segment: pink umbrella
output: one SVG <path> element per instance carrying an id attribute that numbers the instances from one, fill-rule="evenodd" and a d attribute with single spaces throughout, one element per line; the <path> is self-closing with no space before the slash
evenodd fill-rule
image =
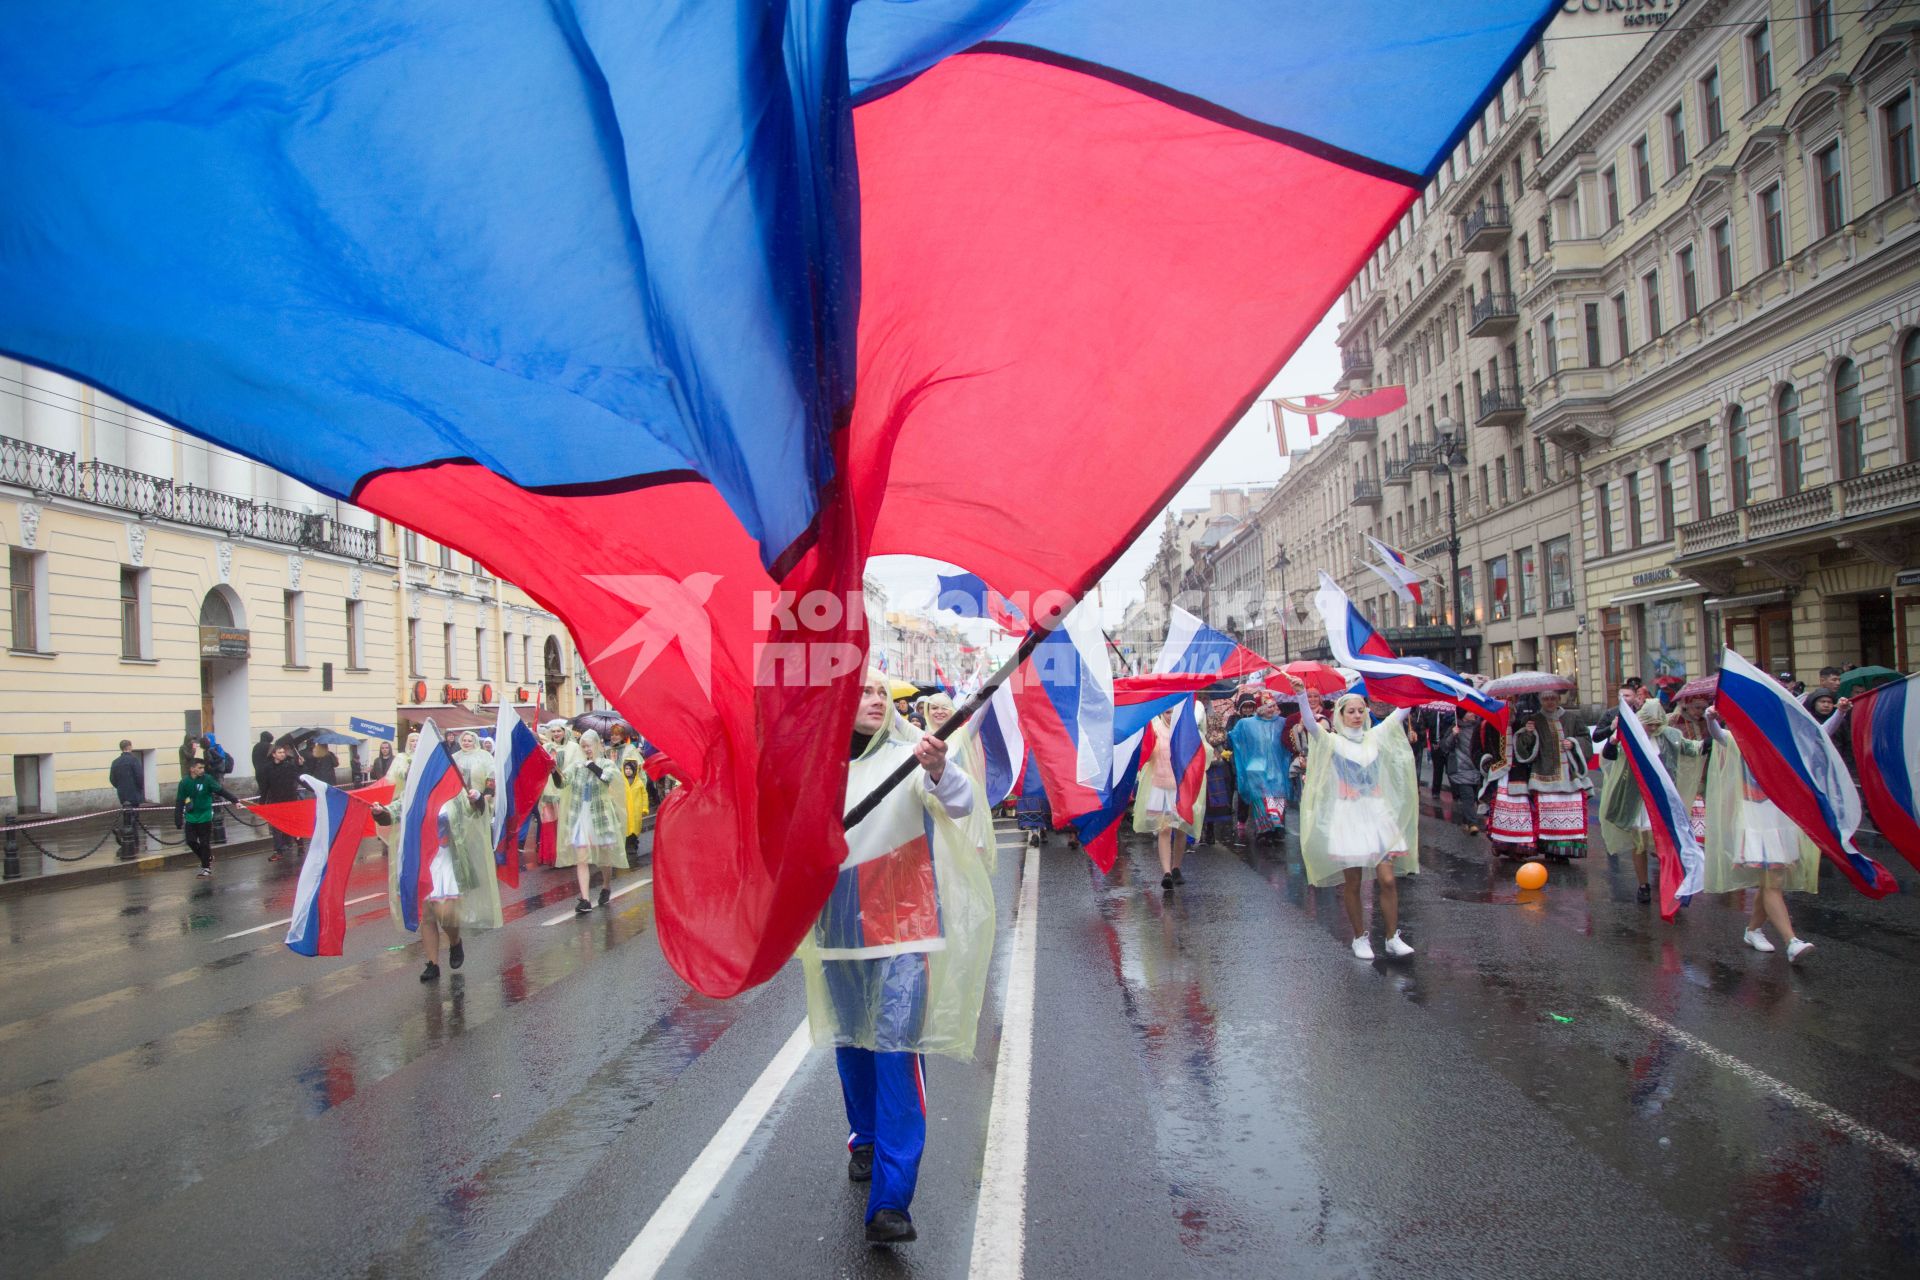
<path id="1" fill-rule="evenodd" d="M 1697 678 L 1684 684 L 1674 696 L 1675 702 L 1694 697 L 1705 697 L 1711 699 L 1716 695 L 1718 678 L 1716 674 Z"/>
<path id="2" fill-rule="evenodd" d="M 1521 671 L 1494 679 L 1485 686 L 1484 692 L 1494 697 L 1505 699 L 1524 694 L 1536 694 L 1544 692 L 1564 692 L 1574 688 L 1571 678 L 1551 672 L 1535 671 Z"/>

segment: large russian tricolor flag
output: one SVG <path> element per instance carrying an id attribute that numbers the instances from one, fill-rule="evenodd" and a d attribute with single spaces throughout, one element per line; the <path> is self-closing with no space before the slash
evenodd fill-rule
<path id="1" fill-rule="evenodd" d="M 421 747 L 409 764 L 397 844 L 389 856 L 399 858 L 398 885 L 403 927 L 410 932 L 418 929 L 420 904 L 430 891 L 430 863 L 438 844 L 438 818 L 443 807 L 450 802 L 465 803 L 462 777 L 437 728 L 429 719 L 421 730 Z"/>
<path id="2" fill-rule="evenodd" d="M 1270 661 L 1232 637 L 1204 623 L 1201 619 L 1176 605 L 1172 607 L 1168 633 L 1152 667 L 1151 674 L 1207 676 L 1214 680 L 1236 680 L 1274 667 Z"/>
<path id="3" fill-rule="evenodd" d="M 1704 852 L 1692 829 L 1689 805 L 1683 802 L 1673 781 L 1637 714 L 1623 699 L 1618 712 L 1620 746 L 1629 771 L 1643 799 L 1660 868 L 1660 911 L 1663 919 L 1671 921 L 1682 906 L 1703 888 L 1705 861 Z"/>
<path id="4" fill-rule="evenodd" d="M 305 775 L 301 780 L 314 792 L 314 822 L 311 839 L 297 881 L 290 926 L 285 942 L 290 950 L 309 957 L 342 955 L 346 924 L 345 897 L 354 861 L 370 824 L 371 807 L 363 798 Z"/>
<path id="5" fill-rule="evenodd" d="M 1082 848 L 1103 873 L 1110 872 L 1117 861 L 1119 830 L 1133 803 L 1142 759 L 1150 730 L 1144 730 L 1115 745 L 1111 770 L 1095 807 L 1070 819 Z M 1055 814 L 1056 825 L 1067 825 Z"/>
<path id="6" fill-rule="evenodd" d="M 858 611 L 768 608 L 768 600 L 857 599 L 869 555 L 919 553 L 959 564 L 1017 598 L 1084 595 L 1241 417 L 1450 155 L 1560 6 L 1550 0 L 1327 0 L 1295 11 L 1260 0 L 706 0 L 702 4 L 431 0 L 179 0 L 132 21 L 114 4 L 22 5 L 0 46 L 0 352 L 86 381 L 149 414 L 471 554 L 564 619 L 596 684 L 683 768 L 686 783 L 661 809 L 656 847 L 658 937 L 671 964 L 703 992 L 728 995 L 777 972 L 827 900 L 845 853 L 841 791 L 862 663 L 836 656 L 866 643 Z M 823 655 L 769 680 L 761 656 L 784 645 Z"/>
<path id="7" fill-rule="evenodd" d="M 495 808 L 492 833 L 497 878 L 510 887 L 518 887 L 520 876 L 519 848 L 527 823 L 535 815 L 544 787 L 554 768 L 554 760 L 541 745 L 537 737 L 503 697 L 499 710 L 493 742 Z"/>
<path id="8" fill-rule="evenodd" d="M 1912 675 L 1853 697 L 1850 720 L 1853 752 L 1867 809 L 1882 836 L 1907 860 L 1920 869 L 1920 735 L 1920 675 Z"/>
<path id="9" fill-rule="evenodd" d="M 1735 738 L 1746 766 L 1769 800 L 1780 808 L 1860 892 L 1877 899 L 1898 890 L 1898 885 L 1884 867 L 1854 847 L 1854 837 L 1860 823 L 1860 800 L 1841 754 L 1819 723 L 1784 687 L 1731 649 L 1724 650 L 1713 709 Z"/>
<path id="10" fill-rule="evenodd" d="M 1182 819 L 1188 822 L 1194 821 L 1196 807 L 1205 789 L 1206 755 L 1200 726 L 1202 712 L 1198 698 L 1192 698 L 1175 713 L 1170 736 L 1170 759 L 1176 778 L 1176 809 Z"/>
<path id="11" fill-rule="evenodd" d="M 1039 763 L 1056 825 L 1101 807 L 1112 770 L 1115 719 L 1114 684 L 1104 634 L 1091 606 L 1077 607 L 1035 647 L 1027 665 L 1017 676 L 1015 703 L 1027 747 Z"/>
<path id="12" fill-rule="evenodd" d="M 1443 699 L 1463 711 L 1476 713 L 1504 730 L 1508 720 L 1507 704 L 1484 694 L 1446 666 L 1425 658 L 1395 656 L 1393 649 L 1330 577 L 1324 572 L 1314 602 L 1325 624 L 1334 664 L 1356 670 L 1363 678 L 1367 697 L 1395 706 L 1412 707 Z"/>
<path id="13" fill-rule="evenodd" d="M 989 586 L 976 574 L 966 573 L 954 575 L 938 575 L 937 607 L 952 610 L 966 617 L 991 621 L 1008 634 L 1025 634 L 1029 628 L 1025 612 L 1000 593 Z"/>

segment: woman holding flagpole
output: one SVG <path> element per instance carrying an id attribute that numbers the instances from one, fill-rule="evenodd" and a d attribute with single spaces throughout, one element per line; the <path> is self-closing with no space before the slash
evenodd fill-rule
<path id="1" fill-rule="evenodd" d="M 1652 823 L 1639 785 L 1624 770 L 1621 783 L 1606 790 L 1600 814 L 1603 841 L 1610 856 L 1630 852 L 1639 902 L 1646 903 L 1652 900 L 1648 858 L 1653 851 Z M 1676 780 L 1676 789 L 1684 802 L 1691 799 L 1680 783 L 1686 763 L 1700 760 L 1706 753 L 1706 742 L 1689 738 L 1667 724 L 1667 714 L 1658 701 L 1650 698 L 1641 704 L 1636 714 L 1668 775 Z M 1615 733 L 1602 749 L 1602 757 L 1610 763 L 1618 758 L 1620 750 L 1620 733 Z"/>
<path id="2" fill-rule="evenodd" d="M 1351 950 L 1358 959 L 1375 958 L 1361 907 L 1361 882 L 1370 868 L 1376 877 L 1376 902 L 1385 920 L 1387 954 L 1400 959 L 1415 953 L 1399 932 L 1397 876 L 1418 873 L 1418 778 L 1403 724 L 1408 712 L 1402 707 L 1372 726 L 1367 701 L 1349 692 L 1336 701 L 1331 731 L 1312 718 L 1303 684 L 1294 680 L 1305 723 L 1312 725 L 1300 823 L 1302 860 L 1310 882 L 1319 888 L 1339 885 L 1353 936 Z"/>
<path id="3" fill-rule="evenodd" d="M 1787 892 L 1818 893 L 1819 852 L 1794 823 L 1760 788 L 1733 738 L 1711 708 L 1705 713 L 1713 743 L 1706 784 L 1707 807 L 1704 892 L 1725 893 L 1754 889 L 1753 907 L 1742 937 L 1746 944 L 1762 954 L 1777 950 L 1764 931 L 1769 922 L 1786 942 L 1788 961 L 1796 962 L 1815 945 L 1797 937 L 1785 898 Z"/>
<path id="4" fill-rule="evenodd" d="M 1133 816 L 1134 829 L 1139 833 L 1154 833 L 1162 872 L 1161 888 L 1169 891 L 1184 881 L 1181 865 L 1188 836 L 1194 833 L 1194 825 L 1180 819 L 1177 806 L 1177 778 L 1172 764 L 1171 751 L 1175 711 L 1161 713 L 1152 723 L 1152 743 L 1144 748 L 1146 781 L 1137 788 Z"/>

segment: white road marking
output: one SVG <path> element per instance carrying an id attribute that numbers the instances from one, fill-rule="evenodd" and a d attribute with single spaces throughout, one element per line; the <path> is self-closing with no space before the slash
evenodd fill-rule
<path id="1" fill-rule="evenodd" d="M 1912 1170 L 1920 1171 L 1920 1152 L 1847 1115 L 1620 998 L 1609 995 L 1603 997 L 1604 1002 L 1637 1023 L 1668 1038 L 1747 1080 L 1751 1084 L 1808 1113 L 1860 1144 L 1900 1162 Z"/>
<path id="2" fill-rule="evenodd" d="M 222 940 L 229 940 L 291 924 L 293 918 L 289 917 L 284 919 L 273 921 L 248 929 L 225 935 Z M 344 905 L 351 906 L 386 896 L 383 891 L 346 900 Z"/>
<path id="3" fill-rule="evenodd" d="M 646 877 L 622 885 L 614 890 L 610 896 L 609 903 L 627 894 L 652 883 L 652 877 Z M 542 923 L 542 927 L 552 927 L 573 919 L 578 915 L 585 915 L 590 913 L 578 913 L 570 906 L 564 913 Z"/>
<path id="4" fill-rule="evenodd" d="M 1023 868 L 1019 911 L 1010 956 L 1000 1047 L 995 1074 L 969 1272 L 970 1280 L 1002 1280 L 1023 1275 L 1026 1187 L 1037 949 L 1038 849 L 1028 848 Z"/>
<path id="5" fill-rule="evenodd" d="M 803 1020 L 784 1044 L 608 1273 L 608 1280 L 648 1280 L 657 1275 L 702 1208 L 711 1199 L 725 1175 L 805 1059 L 812 1042 L 808 1023 Z"/>

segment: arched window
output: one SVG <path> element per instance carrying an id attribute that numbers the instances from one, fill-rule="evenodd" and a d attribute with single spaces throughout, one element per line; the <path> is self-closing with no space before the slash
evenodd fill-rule
<path id="1" fill-rule="evenodd" d="M 1861 421 L 1861 403 L 1858 368 L 1851 360 L 1842 360 L 1834 371 L 1833 384 L 1835 411 L 1835 433 L 1841 479 L 1852 479 L 1865 471 L 1864 433 Z"/>
<path id="2" fill-rule="evenodd" d="M 1902 347 L 1901 358 L 1902 412 L 1905 446 L 1905 461 L 1920 462 L 1920 330 L 1908 335 Z"/>
<path id="3" fill-rule="evenodd" d="M 1750 477 L 1747 436 L 1743 410 L 1736 405 L 1728 415 L 1728 448 L 1731 501 L 1736 509 L 1747 505 L 1750 495 Z"/>
<path id="4" fill-rule="evenodd" d="M 1789 385 L 1780 387 L 1775 399 L 1780 475 L 1780 496 L 1791 496 L 1800 492 L 1804 478 L 1804 454 L 1797 391 Z"/>

